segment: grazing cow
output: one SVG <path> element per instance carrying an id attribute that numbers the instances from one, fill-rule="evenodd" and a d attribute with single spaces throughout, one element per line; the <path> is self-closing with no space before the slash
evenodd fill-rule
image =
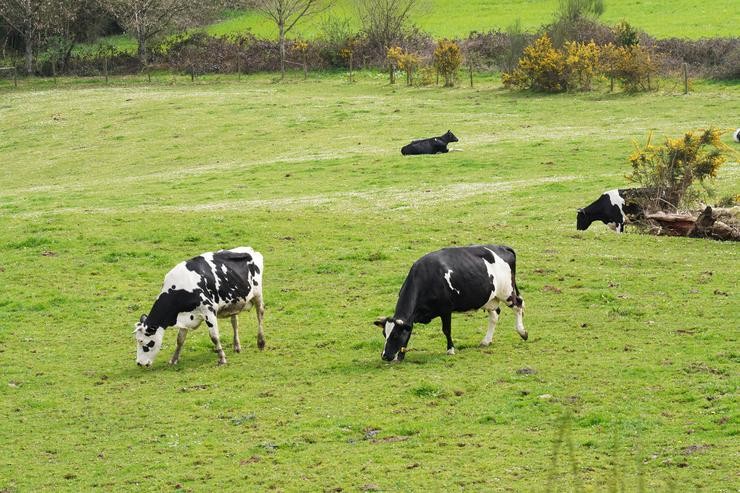
<path id="1" fill-rule="evenodd" d="M 642 209 L 637 200 L 640 197 L 648 196 L 651 190 L 642 188 L 643 189 L 616 189 L 605 192 L 595 201 L 586 207 L 577 210 L 577 230 L 586 230 L 593 221 L 601 221 L 609 227 L 620 233 L 624 231 L 624 224 L 629 217 L 633 218 L 638 217 L 642 214 Z"/>
<path id="2" fill-rule="evenodd" d="M 734 142 L 739 143 L 740 143 L 740 128 L 739 128 L 735 130 L 733 134 L 733 138 Z"/>
<path id="3" fill-rule="evenodd" d="M 150 367 L 161 347 L 164 333 L 168 327 L 178 327 L 177 346 L 169 364 L 177 364 L 188 330 L 196 329 L 204 320 L 218 355 L 218 364 L 226 364 L 226 358 L 220 342 L 217 317 L 230 317 L 234 333 L 234 352 L 240 352 L 237 313 L 256 305 L 258 328 L 257 343 L 259 350 L 264 348 L 263 324 L 264 308 L 262 290 L 263 256 L 249 247 L 240 247 L 232 249 L 205 253 L 178 264 L 166 274 L 161 292 L 147 315 L 142 315 L 134 330 L 137 347 L 137 365 Z"/>
<path id="4" fill-rule="evenodd" d="M 489 245 L 447 248 L 425 255 L 414 263 L 400 290 L 394 316 L 377 319 L 374 323 L 383 329 L 383 334 L 386 340 L 381 359 L 388 361 L 403 360 L 414 323 L 426 324 L 436 317 L 441 317 L 443 331 L 447 340 L 447 354 L 456 354 L 451 336 L 451 313 L 483 309 L 489 312 L 488 331 L 481 343 L 484 347 L 491 343 L 500 312 L 499 303 L 503 302 L 514 310 L 516 317 L 516 330 L 525 341 L 529 337 L 523 323 L 524 304 L 515 282 L 516 258 L 514 250 L 507 246 Z"/>
<path id="5" fill-rule="evenodd" d="M 401 154 L 406 155 L 432 154 L 441 153 L 445 153 L 449 152 L 447 145 L 451 142 L 458 142 L 458 139 L 449 129 L 444 135 L 437 137 L 415 140 L 401 149 Z"/>

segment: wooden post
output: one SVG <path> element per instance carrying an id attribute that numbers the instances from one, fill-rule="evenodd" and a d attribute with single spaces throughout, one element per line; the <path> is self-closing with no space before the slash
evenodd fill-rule
<path id="1" fill-rule="evenodd" d="M 614 76 L 610 77 L 610 92 L 614 92 Z"/>
<path id="2" fill-rule="evenodd" d="M 236 68 L 238 80 L 241 80 L 240 61 L 240 57 L 239 54 L 237 54 L 236 61 Z"/>
<path id="3" fill-rule="evenodd" d="M 17 70 L 14 66 L 13 68 L 13 75 L 14 87 L 16 88 L 18 87 L 17 76 Z"/>
<path id="4" fill-rule="evenodd" d="M 191 82 L 194 82 L 195 75 L 194 66 L 195 65 L 191 64 L 190 67 Z"/>
<path id="5" fill-rule="evenodd" d="M 303 60 L 304 76 L 304 80 L 307 80 L 308 75 L 307 66 L 307 55 L 304 51 L 303 56 Z"/>
<path id="6" fill-rule="evenodd" d="M 56 72 L 56 60 L 53 56 L 52 58 L 51 61 L 52 68 L 52 72 L 53 80 L 55 84 L 57 83 Z"/>
<path id="7" fill-rule="evenodd" d="M 684 63 L 683 66 L 684 86 L 684 94 L 688 95 L 688 68 L 687 63 Z"/>
<path id="8" fill-rule="evenodd" d="M 469 65 L 470 87 L 473 88 L 473 66 L 471 62 Z"/>
<path id="9" fill-rule="evenodd" d="M 438 68 L 435 68 L 436 80 L 435 85 L 438 86 L 439 84 L 439 72 Z"/>
<path id="10" fill-rule="evenodd" d="M 390 64 L 390 84 L 395 84 L 394 72 L 394 68 L 392 64 Z"/>
<path id="11" fill-rule="evenodd" d="M 354 52 L 350 51 L 349 56 L 349 81 L 352 82 L 353 82 L 353 53 Z"/>
<path id="12" fill-rule="evenodd" d="M 104 58 L 104 71 L 105 81 L 107 85 L 109 81 L 108 72 L 108 59 L 107 54 Z"/>

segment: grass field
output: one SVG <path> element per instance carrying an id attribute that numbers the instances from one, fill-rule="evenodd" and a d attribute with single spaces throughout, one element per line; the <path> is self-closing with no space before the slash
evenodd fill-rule
<path id="1" fill-rule="evenodd" d="M 605 0 L 606 9 L 600 20 L 610 25 L 624 20 L 658 38 L 672 37 L 695 38 L 740 35 L 740 15 L 733 0 L 717 0 L 710 3 L 699 3 L 688 0 Z M 438 37 L 465 38 L 472 31 L 484 32 L 495 28 L 504 29 L 519 19 L 523 28 L 534 31 L 544 24 L 551 22 L 558 5 L 558 0 L 467 0 L 463 1 L 437 0 L 423 0 L 412 16 L 412 21 L 422 29 Z M 208 28 L 212 34 L 224 34 L 249 30 L 258 35 L 277 38 L 277 29 L 275 25 L 256 13 L 252 12 L 233 16 Z M 321 27 L 328 15 L 338 18 L 350 19 L 354 30 L 360 27 L 355 5 L 352 0 L 338 0 L 329 14 L 318 15 L 296 26 L 296 33 L 309 38 L 321 33 Z"/>
<path id="2" fill-rule="evenodd" d="M 697 83 L 689 97 L 670 90 L 634 96 L 598 94 L 546 96 L 509 93 L 494 79 L 479 79 L 476 89 L 389 88 L 382 74 L 365 73 L 351 86 L 336 74 L 273 85 L 270 75 L 202 80 L 193 85 L 183 79 L 119 80 L 107 87 L 66 79 L 14 90 L 0 85 L 0 359 L 3 368 L 0 383 L 0 491 L 430 491 L 738 491 L 738 245 L 730 243 L 612 233 L 599 223 L 583 233 L 575 231 L 575 211 L 605 190 L 623 185 L 631 141 L 706 126 L 735 127 L 740 109 L 740 86 Z M 492 347 L 479 348 L 487 322 L 483 312 L 452 316 L 458 355 L 447 356 L 439 322 L 416 327 L 405 363 L 381 363 L 382 337 L 372 320 L 392 313 L 399 288 L 413 260 L 440 247 L 481 242 L 506 243 L 518 250 L 518 282 L 526 303 L 527 343 L 515 333 L 513 313 L 503 311 Z M 165 272 L 179 261 L 203 251 L 248 244 L 265 254 L 266 351 L 255 349 L 255 312 L 241 314 L 242 354 L 232 353 L 227 320 L 220 326 L 229 364 L 219 368 L 204 327 L 190 335 L 177 368 L 166 365 L 177 334 L 168 330 L 160 357 L 148 371 L 134 365 L 133 324 L 158 295 Z M 448 155 L 402 158 L 398 149 L 411 138 L 441 133 L 450 128 L 461 138 Z M 720 172 L 718 194 L 738 193 L 740 166 L 735 158 Z"/>

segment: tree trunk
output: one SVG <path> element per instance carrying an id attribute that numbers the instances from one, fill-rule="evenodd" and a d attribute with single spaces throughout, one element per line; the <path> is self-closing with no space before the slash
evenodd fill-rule
<path id="1" fill-rule="evenodd" d="M 280 60 L 281 80 L 283 80 L 285 76 L 285 57 L 286 59 L 285 41 L 284 22 L 281 21 L 279 24 L 279 33 L 280 55 Z"/>
<path id="2" fill-rule="evenodd" d="M 138 55 L 142 66 L 147 66 L 147 60 L 146 39 L 142 36 L 138 36 Z"/>
<path id="3" fill-rule="evenodd" d="M 32 75 L 33 71 L 33 33 L 27 33 L 24 35 L 25 53 L 25 61 L 26 71 L 28 75 Z"/>

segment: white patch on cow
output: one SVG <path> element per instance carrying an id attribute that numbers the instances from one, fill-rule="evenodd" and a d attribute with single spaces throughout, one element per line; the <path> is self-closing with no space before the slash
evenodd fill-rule
<path id="1" fill-rule="evenodd" d="M 227 269 L 225 264 L 222 264 L 221 269 L 221 270 L 223 274 L 227 274 Z"/>
<path id="2" fill-rule="evenodd" d="M 167 292 L 171 289 L 180 290 L 191 292 L 198 288 L 198 284 L 202 277 L 196 272 L 189 270 L 186 266 L 186 262 L 181 262 L 166 274 L 162 288 L 161 293 Z"/>
<path id="3" fill-rule="evenodd" d="M 623 209 L 625 202 L 624 198 L 619 195 L 618 189 L 613 189 L 615 190 L 610 190 L 604 193 L 610 198 L 611 204 L 618 207 L 622 216 L 623 223 L 626 219 Z"/>
<path id="4" fill-rule="evenodd" d="M 482 308 L 488 310 L 496 308 L 500 301 L 506 302 L 513 290 L 511 279 L 511 268 L 504 260 L 491 250 L 487 249 L 494 257 L 494 262 L 490 264 L 487 260 L 483 259 L 489 278 L 493 275 L 493 282 L 492 291 L 488 301 Z"/>
<path id="5" fill-rule="evenodd" d="M 209 266 L 210 269 L 214 276 L 215 286 L 215 290 L 218 292 L 220 288 L 220 281 L 217 272 L 216 266 L 213 260 L 213 253 L 209 252 L 202 255 L 205 260 Z"/>
<path id="6" fill-rule="evenodd" d="M 455 351 L 454 347 L 449 349 L 448 349 L 446 354 L 449 355 L 455 355 Z"/>
<path id="7" fill-rule="evenodd" d="M 387 321 L 385 325 L 385 331 L 386 341 L 389 338 L 391 333 L 395 326 L 395 323 L 392 321 Z"/>
<path id="8" fill-rule="evenodd" d="M 453 272 L 453 270 L 448 270 L 444 277 L 450 289 L 460 295 L 460 291 L 454 288 L 451 283 L 451 275 Z"/>

